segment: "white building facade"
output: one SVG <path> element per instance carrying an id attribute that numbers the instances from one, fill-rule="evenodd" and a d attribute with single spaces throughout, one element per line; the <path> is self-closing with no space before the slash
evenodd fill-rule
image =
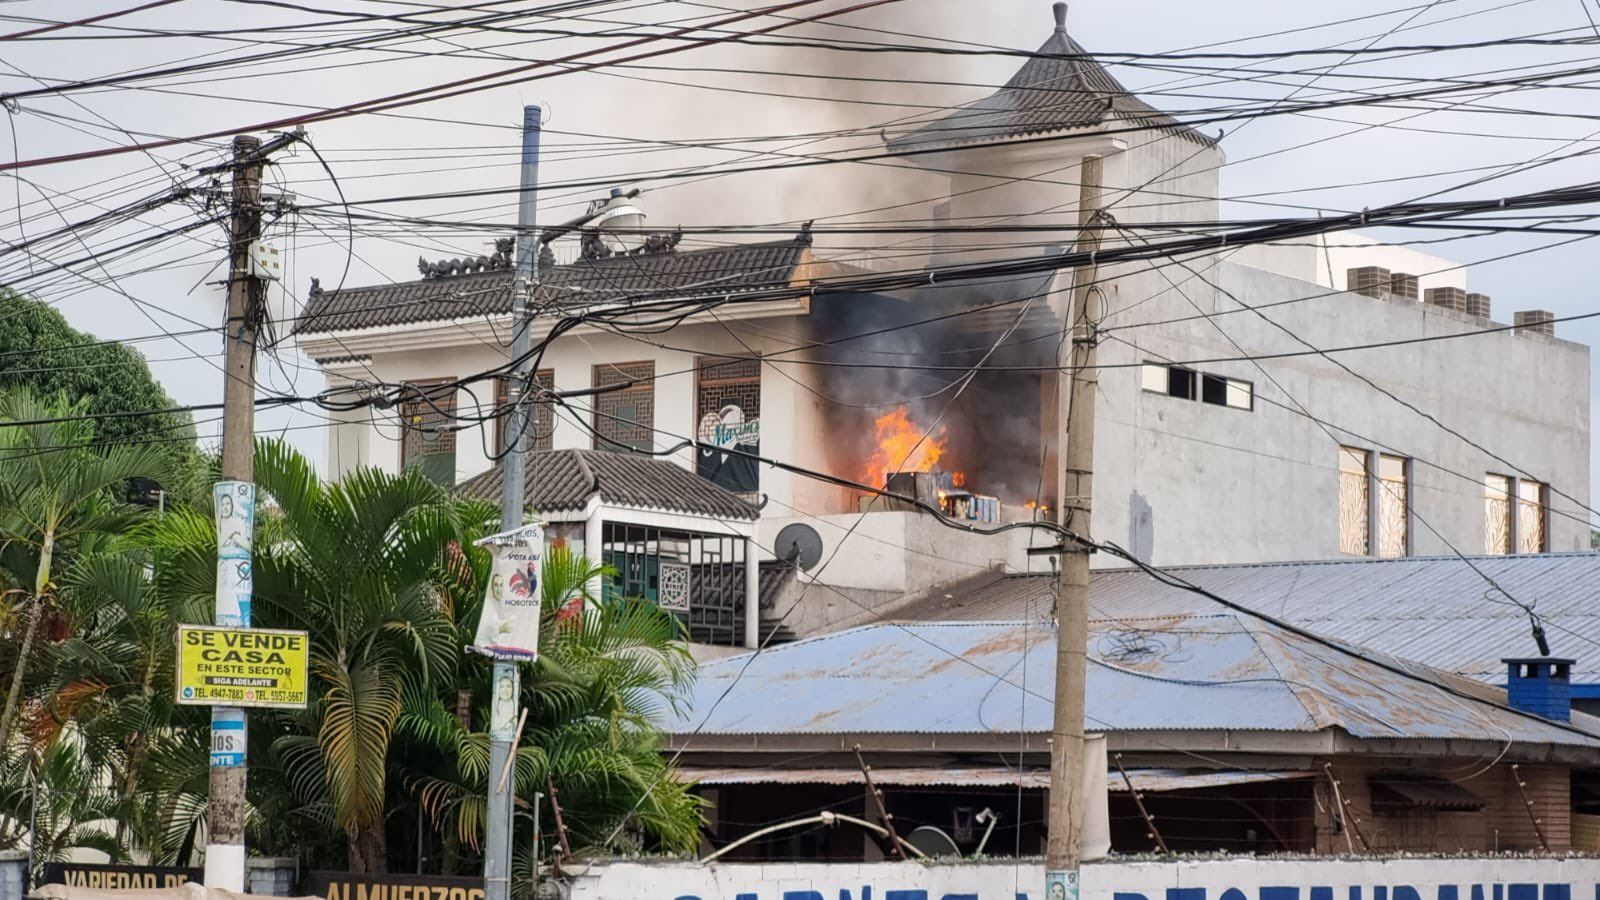
<path id="1" fill-rule="evenodd" d="M 1094 533 L 1158 565 L 1386 556 L 1569 551 L 1588 549 L 1589 348 L 1558 338 L 1543 317 L 1503 329 L 1456 263 L 1350 234 L 1300 245 L 1243 247 L 1205 257 L 1101 267 L 1095 295 L 1103 304 L 1096 428 Z M 923 512 L 865 504 L 864 493 L 721 451 L 732 446 L 803 469 L 866 482 L 903 466 L 959 473 L 938 483 L 949 494 L 977 496 L 957 513 L 987 523 L 1028 519 L 1053 502 L 1055 366 L 1073 272 L 1033 281 L 949 286 L 871 299 L 833 292 L 721 307 L 651 336 L 588 323 L 558 337 L 539 358 L 539 387 L 559 394 L 627 383 L 627 389 L 541 406 L 535 448 L 655 451 L 762 504 L 756 542 L 768 556 L 782 526 L 804 522 L 820 535 L 824 561 L 799 578 L 826 584 L 794 619 L 821 628 L 982 569 L 1039 569 L 1026 529 L 988 538 L 948 529 Z M 1083 157 L 1100 158 L 1107 246 L 1164 240 L 1162 228 L 1216 220 L 1221 147 L 1130 96 L 1058 26 L 1050 39 L 1001 92 L 888 142 L 908 160 L 949 177 L 950 197 L 928 213 L 952 229 L 929 244 L 931 266 L 1053 253 L 1075 241 Z M 448 382 L 505 365 L 509 340 L 509 253 L 406 284 L 315 295 L 296 338 L 334 384 Z M 829 263 L 828 251 L 803 234 L 767 243 L 590 259 L 550 269 L 542 289 L 560 309 L 535 320 L 536 344 L 563 312 L 668 297 L 835 284 L 863 270 Z M 501 440 L 497 421 L 461 426 L 440 413 L 492 417 L 500 404 L 491 381 L 393 410 L 352 412 L 327 434 L 327 473 L 428 464 L 440 479 L 460 482 L 490 469 Z M 868 457 L 885 445 L 882 419 L 900 408 L 916 434 L 942 447 L 942 462 L 888 440 L 895 464 L 874 469 Z M 1060 231 L 974 236 L 965 224 L 1045 225 Z M 970 385 L 934 392 L 995 351 Z"/>

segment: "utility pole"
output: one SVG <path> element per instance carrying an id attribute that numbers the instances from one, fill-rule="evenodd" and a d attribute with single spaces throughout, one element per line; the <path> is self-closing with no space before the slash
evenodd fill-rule
<path id="1" fill-rule="evenodd" d="M 509 532 L 523 525 L 526 433 L 530 411 L 522 399 L 532 373 L 531 346 L 531 301 L 538 282 L 537 192 L 542 110 L 538 105 L 524 106 L 523 133 L 512 317 L 514 366 L 506 394 L 510 408 L 505 430 L 509 444 L 504 455 L 501 531 Z M 497 779 L 489 784 L 484 869 L 486 900 L 508 900 L 511 874 L 515 779 Z M 517 733 L 513 725 L 520 700 L 519 664 L 513 659 L 496 659 L 493 666 L 491 705 L 491 773 L 504 771 L 516 750 Z M 508 682 L 510 690 L 500 690 Z"/>
<path id="2" fill-rule="evenodd" d="M 1089 254 L 1089 264 L 1076 269 L 1069 321 L 1071 338 L 1069 407 L 1067 411 L 1058 502 L 1060 523 L 1080 540 L 1064 539 L 1055 613 L 1057 634 L 1046 867 L 1046 900 L 1078 900 L 1079 849 L 1085 799 L 1082 795 L 1090 556 L 1091 516 L 1095 402 L 1098 379 L 1096 351 L 1098 313 L 1092 301 L 1099 269 L 1093 257 L 1100 244 L 1102 159 L 1086 155 L 1081 162 L 1077 252 Z"/>
<path id="3" fill-rule="evenodd" d="M 274 274 L 257 266 L 252 257 L 262 233 L 261 181 L 264 164 L 271 153 L 303 137 L 303 129 L 280 135 L 263 145 L 257 137 L 242 135 L 233 140 L 230 241 L 225 328 L 224 409 L 220 479 L 213 487 L 213 504 L 218 540 L 214 617 L 215 625 L 235 629 L 250 628 L 253 587 L 251 549 L 255 501 L 253 473 L 256 341 L 266 314 L 266 283 Z M 207 886 L 242 892 L 246 889 L 244 836 L 248 722 L 243 708 L 212 706 L 211 742 L 204 879 Z"/>
<path id="4" fill-rule="evenodd" d="M 253 469 L 255 350 L 264 307 L 265 285 L 251 273 L 250 255 L 252 244 L 261 238 L 261 182 L 264 159 L 259 138 L 241 135 L 233 139 L 230 251 L 225 330 L 226 345 L 221 480 L 214 488 L 216 506 L 227 496 L 230 509 L 241 500 L 254 511 Z M 245 851 L 244 847 L 247 727 L 244 709 L 213 706 L 205 871 L 206 886 L 245 891 Z M 218 576 L 215 600 L 215 623 L 220 626 L 246 628 L 252 623 L 249 544 L 226 554 L 219 545 Z"/>

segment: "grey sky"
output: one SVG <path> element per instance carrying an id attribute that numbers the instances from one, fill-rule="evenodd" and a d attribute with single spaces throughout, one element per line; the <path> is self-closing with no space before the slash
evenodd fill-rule
<path id="1" fill-rule="evenodd" d="M 690 51 L 607 72 L 570 74 L 397 111 L 462 123 L 370 116 L 313 125 L 310 132 L 351 200 L 514 185 L 520 106 L 538 100 L 550 109 L 542 176 L 547 184 L 594 178 L 627 185 L 631 173 L 735 161 L 747 150 L 789 147 L 789 153 L 871 152 L 877 126 L 983 95 L 1021 63 L 1008 57 L 846 54 L 775 47 L 720 47 Z M 1336 110 L 1229 124 L 1222 184 L 1225 217 L 1296 214 L 1376 206 L 1428 194 L 1537 156 L 1594 148 L 1589 78 L 1569 86 L 1472 95 L 1473 107 Z M 598 41 L 479 34 L 410 45 L 420 55 L 357 52 L 238 75 L 196 76 L 172 91 L 110 90 L 23 102 L 0 145 L 0 155 L 31 158 L 127 142 L 107 130 L 100 117 L 141 136 L 196 133 L 277 118 L 302 105 L 331 106 L 593 47 Z M 1449 43 L 1530 35 L 1593 36 L 1583 0 L 1440 0 L 1435 4 L 1360 0 L 1333 5 L 1227 0 L 1201 4 L 1159 0 L 1075 4 L 1068 28 L 1089 50 L 1155 53 L 1212 44 L 1253 51 L 1363 44 L 1416 16 L 1409 26 L 1382 43 Z M 1498 48 L 1380 60 L 1322 56 L 1257 62 L 1253 81 L 1121 65 L 1112 71 L 1155 106 L 1175 112 L 1286 97 L 1311 76 L 1288 77 L 1283 70 L 1340 65 L 1297 97 L 1302 100 L 1328 88 L 1397 90 L 1396 78 L 1459 78 L 1525 66 L 1585 65 L 1600 49 Z M 822 167 L 644 187 L 652 224 L 757 224 L 831 217 L 933 195 L 936 185 L 892 165 Z M 216 324 L 221 310 L 216 251 L 177 239 L 142 258 L 108 265 L 125 295 L 106 286 L 107 270 L 83 268 L 89 280 L 47 282 L 41 292 L 79 327 L 111 339 Z M 1032 51 L 1050 34 L 1050 9 L 1045 0 L 903 0 L 838 22 L 859 27 L 809 26 L 783 34 L 895 43 L 908 39 L 870 29 Z M 350 285 L 414 278 L 416 258 L 485 253 L 488 235 L 441 242 L 430 236 L 358 236 L 351 255 L 337 215 L 276 226 L 271 236 L 292 255 L 284 307 L 293 310 L 313 275 L 331 288 L 349 263 Z M 240 37 L 7 42 L 0 54 L 0 90 L 15 91 L 47 81 L 83 78 L 217 51 L 244 52 Z M 1511 310 L 1538 306 L 1566 315 L 1588 312 L 1592 241 L 1473 266 L 1471 288 L 1494 295 L 1496 319 L 1509 321 Z M 23 184 L 0 176 L 0 239 L 17 240 L 19 190 L 29 235 L 61 224 L 39 200 L 41 190 L 73 220 L 94 212 L 74 200 L 135 177 L 162 181 L 150 154 L 25 169 Z M 215 335 L 138 343 L 169 392 L 181 403 L 213 403 L 222 396 Z M 224 30 L 318 20 L 308 13 L 216 0 L 188 0 L 104 24 L 128 28 Z M 1596 180 L 1597 165 L 1582 156 L 1468 189 L 1462 196 L 1491 196 Z M 632 0 L 590 14 L 613 21 L 665 22 L 757 5 L 747 0 L 686 3 Z M 301 150 L 273 171 L 275 186 L 310 204 L 338 197 L 312 156 Z M 378 206 L 384 212 L 511 222 L 508 197 Z M 1482 237 L 1437 244 L 1430 251 L 1465 263 L 1538 246 L 1550 238 Z M 320 462 L 323 434 L 310 412 L 273 412 L 261 416 L 262 430 L 279 429 Z M 270 389 L 314 393 L 322 379 L 307 363 L 287 353 L 261 366 Z M 0 16 L 54 19 L 91 15 L 123 5 L 23 1 L 0 5 Z M 542 218 L 560 221 L 603 188 L 545 191 Z M 730 142 L 728 150 L 640 148 L 614 140 Z M 866 134 L 814 143 L 750 140 L 871 127 Z M 339 0 L 342 11 L 416 13 L 413 4 Z M 206 163 L 220 157 L 192 146 L 155 151 L 155 159 Z M 809 74 L 966 83 L 913 85 L 805 78 Z M 1588 322 L 1559 325 L 1561 336 L 1592 343 L 1600 327 Z M 175 207 L 143 220 L 168 225 L 194 218 L 193 211 Z M 1373 18 L 1238 43 L 1239 39 L 1365 16 Z M 1351 356 L 1350 365 L 1381 377 L 1381 357 Z M 596 23 L 533 22 L 532 27 L 596 29 Z M 279 40 L 330 40 L 330 34 L 276 34 Z M 1458 421 L 1451 424 L 1493 447 L 1493 438 Z M 465 47 L 499 60 L 451 58 Z M 706 68 L 773 72 L 763 75 L 682 70 Z M 31 26 L 0 20 L 0 34 Z M 215 247 L 219 231 L 196 234 Z M 156 272 L 124 275 L 158 262 Z M 97 235 L 91 248 L 116 243 Z M 165 263 L 195 255 L 186 267 Z"/>

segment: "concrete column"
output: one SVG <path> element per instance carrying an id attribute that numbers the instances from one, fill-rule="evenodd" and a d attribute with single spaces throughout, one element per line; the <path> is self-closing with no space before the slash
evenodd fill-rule
<path id="1" fill-rule="evenodd" d="M 596 567 L 604 563 L 603 554 L 603 507 L 597 506 L 585 522 L 584 531 L 584 550 L 586 558 Z M 602 579 L 597 577 L 588 584 L 589 593 L 598 601 L 602 596 Z"/>
<path id="2" fill-rule="evenodd" d="M 26 893 L 29 878 L 28 865 L 28 854 L 23 851 L 0 851 L 0 900 L 22 900 Z"/>
<path id="3" fill-rule="evenodd" d="M 281 897 L 289 897 L 296 896 L 296 885 L 298 873 L 298 862 L 295 858 L 273 857 L 250 858 L 247 862 L 247 880 L 249 893 L 259 895 Z"/>
<path id="4" fill-rule="evenodd" d="M 760 643 L 760 616 L 759 549 L 753 536 L 745 539 L 744 545 L 746 577 L 744 610 L 745 614 L 744 631 L 744 647 L 753 650 L 758 648 Z"/>

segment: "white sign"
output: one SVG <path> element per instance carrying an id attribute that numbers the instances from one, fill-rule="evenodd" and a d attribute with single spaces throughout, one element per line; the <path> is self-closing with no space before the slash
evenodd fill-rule
<path id="1" fill-rule="evenodd" d="M 245 765 L 248 734 L 246 713 L 244 709 L 223 707 L 217 707 L 212 710 L 210 767 L 241 767 Z"/>
<path id="2" fill-rule="evenodd" d="M 1435 858 L 1376 860 L 1237 859 L 1136 863 L 1090 863 L 1080 867 L 1081 895 L 1089 900 L 1381 900 L 1591 900 L 1600 886 L 1600 859 L 1566 858 Z M 711 864 L 615 863 L 592 866 L 572 883 L 571 900 L 1047 900 L 1045 868 L 1037 862 L 996 860 L 982 863 Z"/>
<path id="3" fill-rule="evenodd" d="M 533 659 L 537 657 L 541 612 L 541 566 L 544 549 L 544 531 L 540 525 L 530 525 L 513 531 L 489 537 L 479 542 L 494 554 L 474 646 L 479 651 L 498 658 L 515 659 Z"/>

